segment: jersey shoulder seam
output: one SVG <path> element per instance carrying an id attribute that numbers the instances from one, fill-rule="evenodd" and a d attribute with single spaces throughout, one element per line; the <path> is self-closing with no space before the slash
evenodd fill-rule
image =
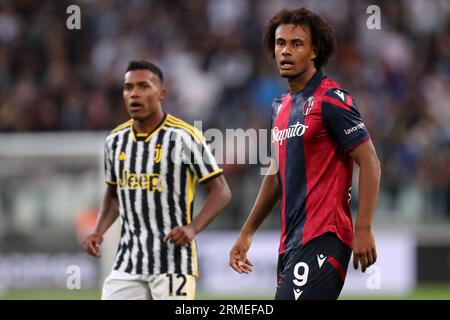
<path id="1" fill-rule="evenodd" d="M 203 134 L 195 127 L 191 125 L 185 121 L 175 117 L 171 115 L 168 115 L 167 119 L 166 124 L 169 128 L 175 128 L 180 129 L 189 134 L 189 136 L 193 138 L 197 143 L 202 143 L 204 140 Z"/>
<path id="2" fill-rule="evenodd" d="M 111 129 L 110 133 L 114 133 L 130 127 L 131 127 L 131 126 L 133 122 L 133 120 L 131 119 L 117 126 L 112 130 Z"/>

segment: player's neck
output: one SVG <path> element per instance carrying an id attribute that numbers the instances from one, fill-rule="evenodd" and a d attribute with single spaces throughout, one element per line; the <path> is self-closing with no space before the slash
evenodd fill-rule
<path id="1" fill-rule="evenodd" d="M 134 120 L 133 123 L 133 128 L 136 133 L 149 133 L 155 130 L 161 123 L 165 115 L 161 107 L 157 111 L 148 118 L 144 120 Z"/>
<path id="2" fill-rule="evenodd" d="M 288 86 L 292 94 L 296 93 L 303 90 L 311 78 L 315 75 L 317 71 L 315 67 L 313 67 L 293 78 L 288 79 Z"/>

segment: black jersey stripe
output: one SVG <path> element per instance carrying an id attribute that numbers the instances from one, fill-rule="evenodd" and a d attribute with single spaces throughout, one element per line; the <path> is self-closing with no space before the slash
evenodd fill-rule
<path id="1" fill-rule="evenodd" d="M 125 234 L 125 225 L 123 224 L 122 223 L 121 228 L 120 239 L 116 253 L 116 257 L 119 257 L 121 254 L 122 250 L 124 250 L 124 241 L 123 241 Z M 119 268 L 120 266 L 118 260 L 116 260 L 113 269 L 115 270 Z"/>
<path id="2" fill-rule="evenodd" d="M 194 170 L 197 177 L 201 177 L 202 175 L 202 171 L 200 165 L 202 159 L 198 149 L 197 145 L 193 139 L 190 136 L 183 132 L 181 135 L 182 137 L 182 151 L 188 163 L 188 165 L 192 166 L 193 170 Z"/>
<path id="3" fill-rule="evenodd" d="M 195 239 L 190 243 L 190 244 L 188 248 L 188 267 L 189 265 L 191 269 L 190 270 L 191 273 L 197 276 L 196 255 L 196 250 L 194 247 L 196 246 Z M 192 200 L 190 204 L 190 208 L 191 216 L 193 211 L 194 205 L 194 201 Z"/>
<path id="4" fill-rule="evenodd" d="M 167 174 L 166 178 L 167 184 L 167 198 L 169 211 L 170 221 L 170 228 L 172 229 L 177 226 L 176 210 L 176 202 L 179 201 L 175 192 L 174 188 L 175 180 L 174 173 L 175 169 L 175 165 L 171 156 L 174 151 L 175 147 L 175 142 L 173 133 L 171 131 L 169 141 L 168 152 L 166 156 L 167 166 Z M 181 246 L 174 246 L 173 259 L 175 266 L 175 274 L 181 274 Z"/>
<path id="5" fill-rule="evenodd" d="M 142 274 L 143 266 L 143 258 L 144 254 L 143 252 L 144 248 L 144 244 L 141 243 L 141 235 L 142 231 L 140 230 L 145 227 L 141 224 L 140 219 L 142 216 L 141 212 L 138 212 L 136 206 L 136 198 L 139 193 L 141 199 L 143 190 L 136 190 L 132 192 L 134 193 L 134 197 L 131 202 L 132 204 L 132 208 L 135 214 L 135 222 L 134 220 L 135 225 L 138 248 L 136 266 L 136 274 Z M 140 159 L 138 156 L 142 157 L 144 155 L 138 153 L 139 149 L 143 151 L 143 145 L 138 145 L 139 147 L 136 154 L 136 165 Z M 143 171 L 141 166 L 140 174 Z M 135 171 L 137 171 L 137 164 L 136 167 Z"/>
<path id="6" fill-rule="evenodd" d="M 168 188 L 171 188 L 173 192 L 173 176 L 169 178 L 168 171 L 169 163 L 171 160 L 171 154 L 169 149 L 172 132 L 171 130 L 166 130 L 162 142 L 160 150 L 160 155 L 162 154 L 160 161 L 160 173 L 161 177 L 165 183 L 164 189 L 161 195 L 161 199 L 162 211 L 163 217 L 164 235 L 166 235 L 170 232 L 172 224 L 172 216 L 175 212 L 171 212 L 169 205 L 169 200 L 171 193 Z M 174 245 L 170 243 L 167 243 L 167 272 L 174 273 Z"/>
<path id="7" fill-rule="evenodd" d="M 130 247 L 133 248 L 134 240 L 139 234 L 140 231 L 139 228 L 138 218 L 136 214 L 134 206 L 134 202 L 136 194 L 136 190 L 131 190 L 127 188 L 127 191 L 125 191 L 125 197 L 127 197 L 126 201 L 129 203 L 129 207 L 126 209 L 129 209 L 129 213 L 133 219 L 132 224 L 133 229 L 130 233 Z M 137 143 L 132 143 L 131 148 L 131 153 L 126 157 L 130 159 L 129 174 L 135 173 L 136 169 Z M 133 269 L 132 249 L 130 252 L 130 257 L 129 257 L 127 266 L 124 272 L 131 273 Z M 138 247 L 138 251 L 141 250 L 139 240 L 136 241 Z"/>
<path id="8" fill-rule="evenodd" d="M 132 224 L 131 217 L 134 221 L 133 213 L 131 209 L 131 203 L 129 206 L 129 197 L 130 191 L 126 186 L 125 176 L 123 174 L 123 168 L 119 173 L 122 180 L 122 188 L 121 192 L 122 198 L 122 202 L 125 209 L 124 218 L 128 227 L 128 234 L 129 238 L 127 244 L 129 254 L 126 261 L 124 261 L 125 272 L 132 272 L 129 269 L 130 263 L 132 260 L 132 256 L 134 245 L 134 225 Z M 133 134 L 130 127 L 130 130 L 127 139 L 127 143 L 125 151 L 124 151 L 126 156 L 125 160 L 121 161 L 123 164 L 123 166 L 127 165 L 127 169 L 126 167 L 125 170 L 129 169 L 133 160 L 132 153 L 133 145 L 132 139 Z"/>
<path id="9" fill-rule="evenodd" d="M 167 244 L 164 240 L 165 235 L 163 233 L 164 229 L 163 218 L 164 213 L 163 212 L 161 200 L 162 193 L 156 191 L 154 192 L 155 208 L 155 216 L 157 227 L 160 232 L 159 236 L 160 248 L 160 273 L 167 273 L 168 267 L 168 262 L 167 255 L 168 249 Z M 164 135 L 168 133 L 165 129 L 161 129 L 158 133 L 156 145 L 162 144 Z M 161 166 L 161 162 L 155 162 L 154 165 L 153 172 L 160 172 Z M 164 185 L 163 186 L 163 193 L 167 193 L 164 190 L 168 186 Z"/>
<path id="10" fill-rule="evenodd" d="M 115 149 L 116 150 L 119 139 L 119 135 L 117 134 L 114 138 L 112 146 L 112 155 L 116 154 L 115 153 Z M 111 173 L 116 173 L 116 169 L 115 171 L 116 165 L 114 160 L 114 156 L 113 156 L 111 160 L 111 164 L 112 168 L 111 169 Z M 112 181 L 117 182 L 117 178 L 115 174 L 114 176 L 110 177 L 112 178 Z"/>
<path id="11" fill-rule="evenodd" d="M 146 241 L 148 256 L 148 263 L 147 270 L 144 270 L 149 274 L 153 274 L 154 262 L 153 246 L 154 236 L 152 232 L 149 219 L 150 219 L 149 215 L 150 209 L 148 204 L 147 191 L 143 191 L 142 198 L 142 205 L 143 219 L 145 227 L 147 232 Z M 144 148 L 142 160 L 142 167 L 143 171 L 146 170 L 148 162 L 150 149 L 149 147 L 149 143 L 145 143 Z"/>
<path id="12" fill-rule="evenodd" d="M 210 157 L 208 157 L 206 153 L 207 151 L 204 144 L 194 144 L 194 148 L 196 148 L 199 159 L 196 159 L 196 163 L 199 167 L 203 166 L 206 171 L 206 174 L 215 171 L 209 162 Z M 196 176 L 200 178 L 204 175 L 202 170 L 200 174 Z"/>
<path id="13" fill-rule="evenodd" d="M 160 231 L 158 228 L 156 221 L 155 192 L 159 192 L 155 190 L 154 192 L 147 192 L 147 197 L 149 209 L 148 213 L 149 217 L 150 227 L 149 233 L 150 231 L 152 235 L 152 240 L 151 245 L 149 250 L 153 255 L 153 264 L 150 270 L 150 274 L 160 274 L 160 244 L 161 240 Z M 150 140 L 148 156 L 149 158 L 147 169 L 147 173 L 155 173 L 154 168 L 154 164 L 153 158 L 156 151 L 157 139 L 159 132 Z"/>
<path id="14" fill-rule="evenodd" d="M 206 142 L 202 143 L 198 143 L 182 130 L 183 144 L 183 152 L 186 158 L 195 174 L 199 179 L 204 176 L 214 171 L 215 169 L 211 163 L 208 162 L 212 161 L 216 162 L 209 150 L 207 150 L 208 146 L 207 147 Z"/>
<path id="15" fill-rule="evenodd" d="M 122 264 L 124 261 L 124 257 L 129 247 L 125 240 L 125 237 L 122 237 L 121 240 L 123 239 L 124 242 L 122 247 L 123 249 L 119 255 L 117 260 L 117 264 L 115 269 L 118 270 L 121 268 Z M 125 152 L 126 149 L 129 141 L 130 131 L 128 131 L 124 133 L 122 143 L 120 147 L 120 153 Z M 122 217 L 124 225 L 124 233 L 128 233 L 127 232 L 125 228 L 128 223 L 128 218 L 127 220 L 126 210 L 123 210 L 123 217 Z M 121 190 L 119 187 L 121 200 L 122 205 L 125 205 L 124 201 L 125 197 L 125 192 L 123 188 Z M 124 166 L 124 161 L 120 161 L 119 164 L 119 174 L 124 171 L 123 170 Z"/>
<path id="16" fill-rule="evenodd" d="M 133 234 L 132 238 L 136 239 L 135 243 L 137 244 L 137 253 L 136 264 L 137 265 L 133 266 L 132 254 L 130 254 L 130 258 L 125 272 L 131 273 L 142 273 L 142 245 L 140 241 L 141 226 L 140 226 L 138 214 L 136 211 L 136 207 L 135 203 L 137 190 L 130 190 L 129 188 L 127 192 L 129 197 L 130 211 L 133 218 Z M 139 156 L 137 151 L 138 147 L 137 143 L 132 143 L 131 154 L 129 155 L 130 161 L 130 174 L 136 173 L 136 162 L 140 160 L 136 158 Z M 133 267 L 137 270 L 134 272 Z"/>
<path id="17" fill-rule="evenodd" d="M 186 203 L 187 203 L 186 199 L 187 197 L 186 193 L 187 185 L 187 180 L 186 176 L 189 169 L 184 163 L 181 167 L 179 179 L 180 183 L 180 193 L 179 204 L 181 208 L 181 221 L 182 225 L 187 225 L 187 207 Z M 181 253 L 182 249 L 185 250 L 185 247 L 181 248 L 180 249 L 180 255 L 181 257 Z M 186 270 L 182 270 L 183 273 L 188 271 Z M 180 261 L 181 263 L 181 258 L 180 256 Z M 182 264 L 180 263 L 180 267 Z"/>
<path id="18" fill-rule="evenodd" d="M 202 156 L 200 151 L 199 150 L 198 146 L 194 143 L 193 142 L 192 147 L 190 154 L 190 160 L 193 167 L 195 171 L 197 177 L 202 177 L 203 175 L 201 168 L 201 158 Z"/>

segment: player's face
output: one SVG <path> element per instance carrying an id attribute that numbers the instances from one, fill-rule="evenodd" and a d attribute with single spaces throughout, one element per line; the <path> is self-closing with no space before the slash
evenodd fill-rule
<path id="1" fill-rule="evenodd" d="M 291 24 L 282 24 L 276 29 L 275 36 L 275 57 L 279 71 L 281 76 L 287 78 L 295 78 L 314 66 L 313 60 L 316 56 L 312 43 L 310 33 L 308 28 L 303 26 Z"/>
<path id="2" fill-rule="evenodd" d="M 126 108 L 131 118 L 138 121 L 144 121 L 151 117 L 160 107 L 160 103 L 165 97 L 166 93 L 164 88 L 162 88 L 160 80 L 155 74 L 148 70 L 134 70 L 126 73 L 123 90 L 123 96 Z"/>

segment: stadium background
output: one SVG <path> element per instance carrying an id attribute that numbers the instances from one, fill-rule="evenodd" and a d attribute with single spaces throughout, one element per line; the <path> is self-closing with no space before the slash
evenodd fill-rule
<path id="1" fill-rule="evenodd" d="M 162 67 L 170 95 L 164 104 L 165 110 L 188 121 L 203 120 L 203 128 L 268 128 L 271 100 L 286 89 L 273 63 L 262 50 L 262 30 L 267 19 L 279 9 L 307 6 L 325 17 L 336 29 L 339 51 L 324 70 L 353 94 L 376 146 L 382 166 L 382 185 L 375 226 L 379 248 L 381 289 L 370 289 L 368 275 L 348 272 L 354 286 L 342 298 L 450 298 L 450 2 L 445 0 L 363 1 L 260 1 L 256 0 L 48 1 L 0 1 L 0 299 L 85 299 L 98 298 L 101 281 L 110 266 L 108 259 L 116 248 L 106 245 L 102 264 L 82 252 L 78 241 L 91 229 L 104 187 L 102 167 L 103 142 L 108 131 L 126 119 L 121 96 L 122 77 L 129 59 L 144 58 L 154 61 Z M 231 204 L 199 239 L 200 267 L 199 298 L 271 298 L 275 284 L 274 269 L 279 222 L 277 211 L 269 217 L 250 254 L 257 262 L 255 272 L 265 278 L 268 287 L 253 287 L 259 283 L 240 278 L 218 262 L 227 260 L 229 245 L 249 212 L 261 180 L 258 165 L 223 165 L 234 196 Z M 73 3 L 81 8 L 81 30 L 68 30 L 66 9 Z M 381 7 L 381 30 L 368 30 L 366 8 L 372 4 Z M 82 290 L 67 290 L 66 283 L 72 264 L 81 269 Z M 222 291 L 220 277 L 242 286 L 243 290 Z M 353 188 L 353 212 L 357 205 L 357 188 Z M 205 195 L 199 188 L 196 208 Z"/>

